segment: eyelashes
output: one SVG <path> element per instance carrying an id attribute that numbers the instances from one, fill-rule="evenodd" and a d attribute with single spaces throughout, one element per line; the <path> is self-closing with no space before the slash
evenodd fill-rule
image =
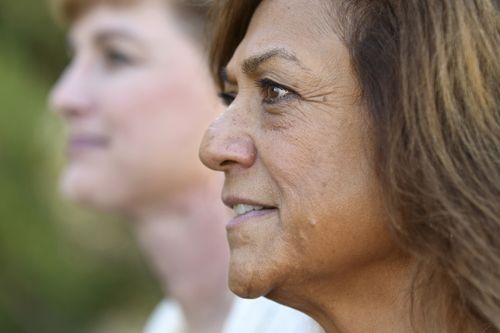
<path id="1" fill-rule="evenodd" d="M 236 97 L 236 94 L 234 93 L 228 93 L 222 92 L 218 94 L 219 98 L 220 98 L 224 105 L 229 106 L 233 102 Z"/>
<path id="2" fill-rule="evenodd" d="M 265 78 L 255 82 L 256 87 L 259 88 L 263 104 L 272 105 L 288 100 L 292 98 L 300 97 L 300 95 L 290 88 L 269 79 Z M 233 102 L 237 95 L 237 92 L 223 92 L 219 93 L 219 97 L 226 106 L 228 106 Z"/>

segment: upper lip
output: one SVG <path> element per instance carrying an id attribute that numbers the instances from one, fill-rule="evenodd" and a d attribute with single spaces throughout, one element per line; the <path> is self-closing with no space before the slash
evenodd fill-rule
<path id="1" fill-rule="evenodd" d="M 276 208 L 276 207 L 269 205 L 251 199 L 236 197 L 238 196 L 228 195 L 223 195 L 222 198 L 223 203 L 228 207 L 232 209 L 233 209 L 233 207 L 239 204 L 242 204 L 256 206 L 260 206 L 264 208 L 265 209 Z"/>

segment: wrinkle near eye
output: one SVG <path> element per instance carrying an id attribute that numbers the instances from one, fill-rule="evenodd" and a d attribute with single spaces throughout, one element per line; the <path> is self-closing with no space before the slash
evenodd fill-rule
<path id="1" fill-rule="evenodd" d="M 345 80 L 340 79 L 336 82 L 317 85 L 313 85 L 309 90 L 305 90 L 302 96 L 305 101 L 311 103 L 327 106 L 334 109 L 339 107 L 352 106 L 356 106 L 360 104 L 360 95 L 358 89 L 353 89 L 352 83 L 346 83 Z"/>
<path id="2" fill-rule="evenodd" d="M 312 124 L 310 115 L 308 117 L 309 110 L 304 102 L 297 98 L 293 103 L 289 103 L 284 105 L 274 105 L 262 106 L 262 110 L 260 111 L 262 128 L 267 131 L 275 132 L 278 131 L 283 131 L 284 135 L 289 130 L 293 129 L 298 124 L 308 125 Z"/>

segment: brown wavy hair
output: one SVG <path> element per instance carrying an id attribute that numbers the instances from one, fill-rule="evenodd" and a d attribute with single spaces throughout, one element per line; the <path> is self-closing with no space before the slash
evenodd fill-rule
<path id="1" fill-rule="evenodd" d="M 376 165 L 392 230 L 399 244 L 415 258 L 419 268 L 412 287 L 412 322 L 416 332 L 500 332 L 500 27 L 499 0 L 339 0 L 331 3 L 332 25 L 349 50 L 353 69 L 356 74 L 363 100 L 376 129 Z M 262 0 L 220 0 L 214 6 L 213 42 L 210 54 L 212 72 L 220 84 L 219 72 L 228 62 L 244 35 L 254 12 Z"/>

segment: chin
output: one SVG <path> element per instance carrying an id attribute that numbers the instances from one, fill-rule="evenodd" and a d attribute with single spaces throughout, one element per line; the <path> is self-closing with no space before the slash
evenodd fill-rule
<path id="1" fill-rule="evenodd" d="M 229 266 L 229 287 L 233 293 L 243 298 L 256 298 L 261 296 L 265 296 L 273 290 L 280 273 L 276 270 L 267 269 L 268 263 L 264 262 L 260 262 L 253 260 L 244 255 L 240 255 L 232 251 Z"/>
<path id="2" fill-rule="evenodd" d="M 60 180 L 60 189 L 62 194 L 65 198 L 81 207 L 106 212 L 113 212 L 119 210 L 121 200 L 119 200 L 118 195 L 110 192 L 117 187 L 110 184 L 99 177 L 87 173 L 81 172 L 83 170 L 77 170 L 67 169 Z"/>

